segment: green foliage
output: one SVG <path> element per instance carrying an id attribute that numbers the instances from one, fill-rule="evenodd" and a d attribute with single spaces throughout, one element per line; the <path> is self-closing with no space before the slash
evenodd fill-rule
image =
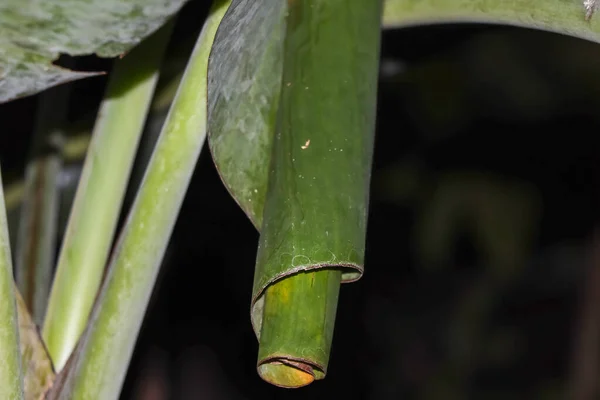
<path id="1" fill-rule="evenodd" d="M 57 370 L 62 369 L 85 327 L 102 278 L 110 250 L 128 180 L 158 77 L 162 57 L 171 34 L 172 24 L 168 24 L 122 59 L 118 60 L 108 86 L 105 100 L 101 106 L 93 134 L 62 246 L 44 323 L 43 335 Z M 86 218 L 90 214 L 94 218 Z"/>
<path id="2" fill-rule="evenodd" d="M 82 337 L 71 364 L 66 366 L 59 378 L 61 384 L 52 389 L 51 398 L 81 400 L 116 399 L 120 392 L 138 334 L 173 227 L 206 136 L 206 114 L 201 110 L 206 110 L 206 73 L 210 49 L 218 24 L 226 8 L 223 1 L 217 1 L 200 35 L 162 129 L 139 190 L 124 227 L 120 235 L 95 307 L 90 318 L 92 322 Z"/>
<path id="3" fill-rule="evenodd" d="M 166 22 L 169 17 L 176 13 L 186 0 L 84 0 L 3 0 L 0 7 L 0 103 L 36 93 L 58 84 L 94 75 L 95 73 L 71 71 L 51 64 L 62 54 L 77 55 L 97 54 L 102 57 L 114 57 L 128 51 Z"/>
<path id="4" fill-rule="evenodd" d="M 259 375 L 276 386 L 297 387 L 325 377 L 333 331 L 340 282 L 357 280 L 362 274 L 373 133 L 381 4 L 373 0 L 311 0 L 283 1 L 218 0 L 209 17 L 179 87 L 104 281 L 89 328 L 51 393 L 51 398 L 112 399 L 118 396 L 159 267 L 207 131 L 214 161 L 228 190 L 261 233 L 252 299 L 251 320 L 260 343 L 258 366 Z M 185 1 L 63 1 L 6 0 L 0 7 L 0 102 L 26 96 L 67 81 L 93 75 L 63 69 L 51 64 L 60 54 L 114 56 L 124 53 L 163 24 Z M 86 215 L 96 214 L 76 201 L 74 222 L 86 227 L 68 232 L 63 260 L 76 258 L 72 272 L 59 270 L 55 292 L 62 299 L 51 307 L 46 337 L 59 368 L 65 364 L 83 328 L 101 279 L 136 142 L 130 144 L 126 163 L 116 165 L 102 187 L 88 181 L 102 132 L 99 128 L 94 137 L 82 181 L 97 209 L 111 211 L 102 218 L 102 239 L 95 237 L 98 225 Z M 386 0 L 383 13 L 383 27 L 390 28 L 448 22 L 478 22 L 513 25 L 549 31 L 600 42 L 600 22 L 585 20 L 583 7 L 576 1 L 546 0 Z M 532 232 L 514 232 L 512 222 L 536 207 L 535 202 L 516 189 L 503 198 L 506 188 L 487 187 L 475 177 L 462 187 L 453 182 L 439 182 L 439 197 L 431 199 L 422 212 L 441 215 L 453 222 L 459 211 L 453 205 L 467 196 L 471 203 L 472 228 L 482 239 L 480 246 L 492 255 L 514 255 L 504 263 L 521 264 L 524 250 L 518 244 Z M 116 107 L 105 134 L 117 135 L 132 112 L 121 101 L 134 92 L 127 84 L 111 86 L 105 103 Z M 14 398 L 19 389 L 15 330 L 6 330 L 9 335 L 0 342 L 10 361 L 3 366 L 13 380 L 0 388 Z M 437 257 L 446 255 L 448 235 L 424 218 L 420 240 L 424 247 L 437 249 Z M 136 133 L 142 128 L 155 82 L 152 77 L 136 109 Z M 157 68 L 135 52 L 119 62 L 140 73 Z M 0 295 L 9 305 L 13 295 L 7 273 L 9 259 L 5 253 Z M 96 263 L 87 283 L 77 283 L 75 270 L 87 260 Z M 82 252 L 93 245 L 82 241 L 75 251 L 68 247 L 75 239 L 85 240 L 84 230 L 100 249 L 90 259 Z M 55 310 L 67 311 L 74 305 L 84 305 L 73 326 Z M 487 298 L 476 293 L 464 303 L 481 302 L 482 309 L 464 311 L 483 319 Z M 53 372 L 42 351 L 43 381 L 36 388 L 44 387 Z M 476 198 L 483 185 L 492 198 Z M 110 185 L 118 187 L 109 200 L 104 197 Z M 111 141 L 102 153 L 107 154 L 119 145 Z M 43 343 L 34 334 L 32 341 L 38 351 Z M 52 338 L 67 339 L 68 345 L 55 344 Z M 14 319 L 14 311 L 7 307 L 6 320 Z M 492 203 L 498 212 L 490 216 L 488 205 Z M 526 199 L 513 205 L 512 196 Z M 425 259 L 426 263 L 435 264 L 439 258 Z"/>
<path id="5" fill-rule="evenodd" d="M 484 23 L 509 25 L 555 32 L 593 41 L 600 42 L 600 22 L 597 18 L 590 21 L 585 20 L 585 12 L 582 2 L 578 0 L 569 1 L 559 0 L 513 0 L 509 1 L 499 0 L 386 0 L 384 15 L 383 19 L 384 25 L 390 28 L 447 23 Z"/>

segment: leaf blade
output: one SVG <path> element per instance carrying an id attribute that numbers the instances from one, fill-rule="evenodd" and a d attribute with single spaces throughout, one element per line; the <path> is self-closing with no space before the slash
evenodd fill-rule
<path id="1" fill-rule="evenodd" d="M 225 185 L 258 230 L 260 228 L 268 178 L 268 167 L 272 143 L 272 135 L 280 89 L 280 77 L 282 70 L 282 46 L 285 26 L 283 21 L 286 9 L 285 3 L 277 0 L 269 0 L 262 3 L 249 0 L 233 0 L 221 22 L 214 41 L 208 68 L 208 143 L 219 173 Z"/>
<path id="2" fill-rule="evenodd" d="M 113 57 L 121 55 L 137 45 L 140 41 L 154 32 L 176 13 L 187 0 L 106 0 L 90 1 L 38 0 L 4 0 L 0 5 L 0 98 L 0 103 L 31 95 L 61 83 L 96 75 L 97 73 L 71 71 L 51 64 L 62 54 L 77 55 L 97 54 L 102 57 Z"/>
<path id="3" fill-rule="evenodd" d="M 581 1 L 541 0 L 536 1 L 528 0 L 497 1 L 493 0 L 385 0 L 383 26 L 389 29 L 421 25 L 451 23 L 478 23 L 501 24 L 547 31 L 558 33 L 600 43 L 600 20 L 586 21 L 584 8 Z"/>

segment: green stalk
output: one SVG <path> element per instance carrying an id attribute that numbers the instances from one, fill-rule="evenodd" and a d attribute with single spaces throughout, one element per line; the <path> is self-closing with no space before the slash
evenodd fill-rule
<path id="1" fill-rule="evenodd" d="M 172 21 L 142 43 L 129 54 L 116 62 L 110 78 L 105 98 L 100 109 L 80 180 L 59 258 L 57 270 L 51 293 L 43 330 L 43 336 L 57 371 L 63 367 L 85 327 L 102 278 L 119 215 L 126 187 L 148 110 L 155 88 L 163 55 L 172 27 Z"/>
<path id="2" fill-rule="evenodd" d="M 80 128 L 81 122 L 79 121 L 67 128 L 67 135 L 62 138 L 60 149 L 60 158 L 69 163 L 75 163 L 79 162 L 85 158 L 85 154 L 88 148 L 90 133 Z M 165 84 L 161 87 L 159 81 L 156 88 L 156 93 L 151 103 L 150 114 L 151 120 L 147 123 L 151 128 L 164 122 L 168 108 L 172 102 L 183 73 L 181 72 L 168 79 Z M 25 192 L 25 180 L 21 180 L 10 183 L 5 189 L 5 200 L 8 214 L 12 213 L 21 206 Z"/>
<path id="3" fill-rule="evenodd" d="M 24 396 L 23 380 L 19 340 L 18 318 L 17 316 L 15 291 L 7 222 L 1 178 L 0 173 L 0 298 L 0 320 L 2 324 L 0 331 L 0 399 L 13 400 L 22 400 Z"/>
<path id="4" fill-rule="evenodd" d="M 135 197 L 154 149 L 163 126 L 183 75 L 183 71 L 170 79 L 168 83 L 161 85 L 162 82 L 159 80 L 156 94 L 152 102 L 150 112 L 142 141 L 139 146 L 137 158 L 132 170 L 130 181 L 125 198 L 125 204 L 130 204 Z"/>
<path id="5" fill-rule="evenodd" d="M 362 275 L 375 116 L 380 34 L 381 2 L 372 0 L 299 0 L 288 3 L 287 29 L 284 48 L 282 87 L 256 269 L 252 313 L 255 330 L 259 339 L 258 372 L 263 379 L 275 385 L 285 387 L 299 387 L 325 377 L 333 334 L 340 282 L 356 280 Z"/>
<path id="6" fill-rule="evenodd" d="M 51 287 L 53 270 L 55 263 L 56 232 L 58 211 L 58 180 L 62 164 L 61 149 L 64 138 L 63 130 L 66 118 L 70 86 L 63 85 L 49 90 L 40 95 L 36 124 L 31 155 L 26 170 L 24 199 L 20 212 L 16 257 L 16 283 L 37 326 L 42 324 Z"/>
<path id="7" fill-rule="evenodd" d="M 4 198 L 6 209 L 9 233 L 9 238 L 11 246 L 11 253 L 16 255 L 17 249 L 16 244 L 18 240 L 19 227 L 21 216 L 22 201 L 25 189 L 24 179 L 6 185 L 4 188 Z"/>
<path id="8" fill-rule="evenodd" d="M 206 136 L 207 78 L 208 57 L 218 24 L 227 8 L 228 1 L 217 1 L 202 30 L 165 123 L 138 193 L 121 234 L 97 303 L 92 313 L 91 324 L 82 337 L 80 351 L 76 351 L 72 366 L 68 370 L 60 397 L 76 400 L 112 400 L 118 398 L 158 271 L 182 202 Z"/>

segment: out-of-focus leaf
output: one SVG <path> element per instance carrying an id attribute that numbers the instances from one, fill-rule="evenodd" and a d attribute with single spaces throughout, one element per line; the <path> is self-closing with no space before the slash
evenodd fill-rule
<path id="1" fill-rule="evenodd" d="M 383 21 L 385 27 L 389 28 L 446 23 L 478 23 L 501 24 L 550 31 L 593 41 L 600 42 L 600 18 L 597 16 L 586 22 L 582 0 L 514 0 L 510 1 L 500 0 L 386 0 Z"/>
<path id="2" fill-rule="evenodd" d="M 187 0 L 87 0 L 83 1 L 71 0 L 3 0 L 0 4 L 0 103 L 36 93 L 61 83 L 93 75 L 96 73 L 70 71 L 52 64 L 62 53 L 73 56 L 93 54 L 103 57 L 113 57 L 125 53 L 164 24 L 168 18 L 177 12 Z"/>
<path id="3" fill-rule="evenodd" d="M 55 260 L 59 203 L 59 182 L 63 161 L 61 156 L 64 137 L 64 127 L 66 123 L 70 86 L 61 86 L 50 89 L 39 96 L 35 128 L 30 153 L 25 172 L 25 192 L 23 198 L 15 258 L 15 280 L 36 325 L 42 324 L 51 287 Z"/>
<path id="4" fill-rule="evenodd" d="M 442 266 L 449 258 L 454 246 L 453 238 L 462 226 L 466 228 L 494 276 L 502 280 L 509 280 L 521 271 L 526 261 L 528 252 L 538 231 L 540 202 L 539 195 L 535 189 L 523 183 L 507 181 L 491 174 L 476 174 L 464 172 L 457 172 L 440 176 L 437 180 L 435 194 L 429 199 L 425 199 L 416 224 L 416 249 L 418 258 L 425 267 Z"/>
<path id="5" fill-rule="evenodd" d="M 39 400 L 52 385 L 55 377 L 55 373 L 52 364 L 45 346 L 41 338 L 39 331 L 27 309 L 24 300 L 16 288 L 17 308 L 22 366 L 23 367 L 25 400 Z"/>

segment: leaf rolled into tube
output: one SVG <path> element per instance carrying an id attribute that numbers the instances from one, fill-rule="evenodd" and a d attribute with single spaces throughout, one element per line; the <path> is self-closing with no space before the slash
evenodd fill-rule
<path id="1" fill-rule="evenodd" d="M 283 77 L 271 161 L 256 268 L 253 294 L 252 319 L 255 331 L 260 340 L 258 370 L 261 377 L 272 384 L 285 387 L 300 387 L 325 376 L 331 347 L 340 281 L 354 281 L 362 275 L 374 130 L 380 29 L 381 3 L 370 0 L 348 2 L 343 0 L 298 0 L 289 2 L 283 61 Z"/>

